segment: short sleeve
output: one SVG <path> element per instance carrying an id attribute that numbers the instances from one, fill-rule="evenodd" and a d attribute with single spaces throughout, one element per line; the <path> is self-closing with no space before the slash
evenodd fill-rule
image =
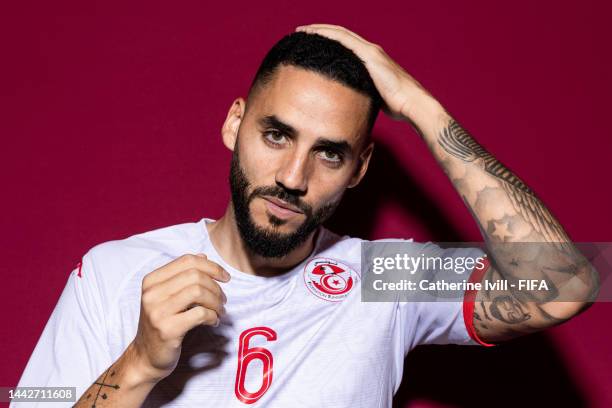
<path id="1" fill-rule="evenodd" d="M 492 346 L 478 338 L 472 320 L 476 290 L 464 290 L 460 299 L 445 301 L 399 301 L 397 309 L 400 322 L 402 326 L 405 353 L 420 344 L 447 344 Z M 466 274 L 466 281 L 472 283 L 481 281 L 489 266 L 489 261 L 484 251 L 478 247 L 460 248 L 443 248 L 433 243 L 429 242 L 421 246 L 420 251 L 428 256 L 439 257 L 443 259 L 480 259 L 480 263 L 475 263 Z M 428 272 L 432 275 L 442 276 L 443 272 L 439 270 Z"/>
<path id="2" fill-rule="evenodd" d="M 31 355 L 19 382 L 18 387 L 76 387 L 76 396 L 77 400 L 112 362 L 106 340 L 107 336 L 104 306 L 106 302 L 101 293 L 97 273 L 94 264 L 93 248 L 85 254 L 80 262 L 71 273 L 55 307 Z M 35 402 L 21 403 L 17 402 L 10 405 L 14 407 L 25 406 L 29 407 L 38 406 Z M 43 407 L 47 403 L 38 403 Z"/>

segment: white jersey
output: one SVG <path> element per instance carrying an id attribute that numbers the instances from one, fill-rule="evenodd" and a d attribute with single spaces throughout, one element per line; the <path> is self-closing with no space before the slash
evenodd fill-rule
<path id="1" fill-rule="evenodd" d="M 227 296 L 226 313 L 218 327 L 202 326 L 190 331 L 184 340 L 181 360 L 175 371 L 152 390 L 143 407 L 244 407 L 248 405 L 280 407 L 389 407 L 402 379 L 404 359 L 409 350 L 420 344 L 479 344 L 471 325 L 471 302 L 361 302 L 361 239 L 338 235 L 320 226 L 313 255 L 280 277 L 263 277 L 244 273 L 227 264 L 212 245 L 206 226 L 212 219 L 204 218 L 199 221 L 175 225 L 96 245 L 87 252 L 72 272 L 17 386 L 76 387 L 77 400 L 104 371 L 118 359 L 135 336 L 138 326 L 142 280 L 145 275 L 186 253 L 205 253 L 209 259 L 222 265 L 232 275 L 229 283 L 218 282 Z M 13 403 L 12 406 L 34 407 L 35 403 Z M 476 270 L 471 274 L 482 276 L 483 270 Z"/>

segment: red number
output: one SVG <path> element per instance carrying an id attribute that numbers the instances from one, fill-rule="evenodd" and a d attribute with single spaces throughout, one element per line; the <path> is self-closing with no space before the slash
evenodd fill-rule
<path id="1" fill-rule="evenodd" d="M 267 327 L 253 327 L 242 332 L 239 339 L 238 360 L 235 388 L 235 394 L 240 401 L 246 404 L 251 404 L 255 402 L 264 395 L 272 383 L 273 369 L 273 357 L 270 351 L 262 347 L 255 347 L 249 348 L 249 342 L 252 337 L 258 335 L 264 335 L 268 341 L 275 341 L 277 337 L 275 331 Z M 247 368 L 250 362 L 257 359 L 261 360 L 263 364 L 263 377 L 261 387 L 255 392 L 251 392 L 247 391 L 244 384 Z"/>

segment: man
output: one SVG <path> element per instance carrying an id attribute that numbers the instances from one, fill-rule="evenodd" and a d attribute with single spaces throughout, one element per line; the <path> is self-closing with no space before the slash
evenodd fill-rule
<path id="1" fill-rule="evenodd" d="M 266 56 L 255 77 L 246 101 L 238 97 L 230 108 L 222 129 L 223 143 L 233 152 L 230 174 L 231 198 L 223 218 L 173 226 L 98 245 L 88 252 L 70 278 L 22 376 L 19 386 L 76 386 L 79 407 L 97 406 L 299 406 L 362 407 L 388 406 L 401 381 L 404 355 L 418 344 L 444 343 L 489 345 L 561 323 L 585 309 L 598 293 L 597 274 L 571 243 L 563 229 L 532 191 L 472 138 L 425 89 L 378 46 L 339 26 L 316 24 L 300 28 L 277 43 Z M 336 235 L 320 225 L 333 214 L 346 189 L 355 187 L 366 173 L 374 145 L 369 136 L 380 107 L 391 117 L 408 122 L 418 131 L 478 222 L 487 246 L 486 257 L 470 271 L 469 282 L 538 279 L 554 287 L 552 296 L 535 289 L 519 291 L 507 288 L 468 290 L 464 302 L 362 302 L 359 282 L 367 271 L 361 264 L 361 239 Z M 476 248 L 458 250 L 426 245 L 428 253 L 453 257 L 484 254 Z M 504 245 L 523 242 L 549 244 L 540 246 Z"/>

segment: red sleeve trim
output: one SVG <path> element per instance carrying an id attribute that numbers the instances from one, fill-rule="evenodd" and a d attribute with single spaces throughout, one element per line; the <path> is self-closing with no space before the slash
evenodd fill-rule
<path id="1" fill-rule="evenodd" d="M 477 290 L 466 290 L 464 294 L 463 309 L 463 315 L 466 328 L 470 337 L 479 344 L 485 346 L 490 347 L 496 345 L 485 342 L 479 338 L 475 329 L 473 321 L 473 315 L 475 304 L 475 299 L 477 294 Z M 483 278 L 490 265 L 489 259 L 485 256 L 483 259 L 481 269 L 475 266 L 470 276 L 469 281 L 471 283 L 482 282 L 482 278 Z"/>
<path id="2" fill-rule="evenodd" d="M 78 271 L 77 275 L 80 279 L 82 276 L 82 261 L 83 260 L 79 261 L 77 265 L 75 266 L 78 267 Z"/>

